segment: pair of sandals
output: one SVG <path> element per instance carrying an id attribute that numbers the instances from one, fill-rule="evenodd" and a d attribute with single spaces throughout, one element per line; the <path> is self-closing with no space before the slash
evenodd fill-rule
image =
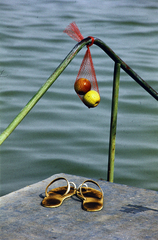
<path id="1" fill-rule="evenodd" d="M 103 192 L 98 183 L 92 180 L 87 180 L 82 183 L 77 190 L 75 183 L 71 182 L 69 182 L 66 178 L 62 177 L 60 177 L 55 179 L 49 183 L 45 190 L 45 195 L 47 196 L 43 199 L 42 204 L 45 207 L 49 207 L 51 208 L 58 207 L 62 204 L 64 200 L 74 195 L 76 195 L 83 201 L 82 205 L 84 210 L 89 211 L 100 211 L 103 207 Z M 67 186 L 58 187 L 53 189 L 48 192 L 48 187 L 52 184 L 59 180 L 64 180 L 67 182 Z M 88 182 L 93 183 L 99 187 L 100 191 L 90 187 L 86 184 Z"/>

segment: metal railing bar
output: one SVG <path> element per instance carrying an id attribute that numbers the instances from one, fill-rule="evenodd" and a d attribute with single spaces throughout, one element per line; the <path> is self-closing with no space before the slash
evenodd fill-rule
<path id="1" fill-rule="evenodd" d="M 13 131 L 19 124 L 34 106 L 44 94 L 50 87 L 64 70 L 70 63 L 80 50 L 86 45 L 90 43 L 91 43 L 91 38 L 87 38 L 85 39 L 84 39 L 80 42 L 74 46 L 74 47 L 69 53 L 66 57 L 56 69 L 53 74 L 49 77 L 45 83 L 39 90 L 26 105 L 21 111 L 8 126 L 1 134 L 0 137 L 0 146 L 5 140 Z"/>
<path id="2" fill-rule="evenodd" d="M 140 85 L 150 94 L 158 101 L 158 93 L 148 84 L 135 72 L 119 57 L 102 41 L 100 39 L 94 38 L 94 44 L 100 47 L 115 63 L 114 69 L 113 86 L 112 104 L 111 113 L 110 139 L 109 144 L 109 151 L 108 174 L 108 181 L 113 182 L 114 171 L 115 149 L 116 132 L 117 120 L 118 100 L 119 90 L 120 68 L 121 68 L 129 75 Z M 92 40 L 92 37 L 87 37 L 77 44 L 73 48 L 66 57 L 47 80 L 45 83 L 21 111 L 9 125 L 2 133 L 0 136 L 0 146 L 5 140 L 12 132 L 24 118 L 39 100 L 55 81 L 64 70 L 70 63 L 80 50 L 86 45 L 91 44 Z"/>
<path id="3" fill-rule="evenodd" d="M 109 57 L 115 62 L 121 63 L 121 68 L 129 75 L 140 85 L 151 95 L 157 100 L 158 100 L 158 92 L 157 92 L 146 82 L 133 70 L 118 56 L 115 53 L 112 49 L 107 46 L 104 42 L 97 38 L 94 39 L 94 44 L 98 46 L 105 52 L 106 52 Z"/>
<path id="4" fill-rule="evenodd" d="M 113 84 L 112 102 L 111 113 L 111 120 L 110 131 L 109 148 L 108 168 L 107 179 L 107 181 L 113 182 L 114 176 L 114 170 L 115 152 L 116 132 L 117 124 L 117 120 L 118 102 L 119 90 L 120 72 L 120 68 L 121 64 L 116 62 L 115 63 L 114 69 Z"/>

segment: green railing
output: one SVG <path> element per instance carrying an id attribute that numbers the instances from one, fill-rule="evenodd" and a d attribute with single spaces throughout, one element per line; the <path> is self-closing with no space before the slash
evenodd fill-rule
<path id="1" fill-rule="evenodd" d="M 135 72 L 121 59 L 102 41 L 100 39 L 94 38 L 94 44 L 100 47 L 115 63 L 114 69 L 113 88 L 112 102 L 111 115 L 110 137 L 109 144 L 109 148 L 108 169 L 107 180 L 113 183 L 114 173 L 115 150 L 116 131 L 117 123 L 118 96 L 119 92 L 120 67 L 129 75 L 140 85 L 151 95 L 158 101 L 158 93 L 150 86 Z M 46 82 L 20 112 L 10 124 L 2 133 L 0 136 L 0 146 L 5 140 L 13 131 L 39 100 L 59 76 L 70 63 L 80 50 L 86 45 L 91 44 L 91 38 L 89 37 L 84 39 L 75 46 L 61 63 L 51 76 L 48 78 Z"/>

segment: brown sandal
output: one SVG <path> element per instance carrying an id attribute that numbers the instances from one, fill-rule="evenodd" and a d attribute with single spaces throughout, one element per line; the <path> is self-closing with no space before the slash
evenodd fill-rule
<path id="1" fill-rule="evenodd" d="M 77 196 L 81 199 L 83 200 L 83 209 L 87 211 L 100 211 L 103 207 L 103 192 L 99 185 L 99 184 L 92 180 L 86 180 L 81 184 L 77 190 Z M 100 191 L 93 188 L 88 187 L 86 183 L 86 182 L 90 182 L 95 184 L 96 185 L 100 188 Z"/>
<path id="2" fill-rule="evenodd" d="M 52 208 L 55 207 L 59 207 L 63 202 L 63 200 L 72 196 L 76 193 L 76 186 L 73 182 L 69 182 L 66 178 L 60 177 L 61 178 L 57 178 L 50 182 L 46 188 L 45 193 L 46 197 L 43 199 L 42 204 L 44 207 L 48 207 Z M 48 192 L 47 191 L 49 186 L 59 180 L 65 180 L 67 182 L 67 186 L 58 187 L 53 189 Z M 72 184 L 73 184 L 73 187 L 69 185 Z"/>

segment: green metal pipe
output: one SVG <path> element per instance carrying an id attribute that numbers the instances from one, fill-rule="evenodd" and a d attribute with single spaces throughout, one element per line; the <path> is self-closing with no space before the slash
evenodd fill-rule
<path id="1" fill-rule="evenodd" d="M 115 62 L 121 63 L 121 68 L 129 75 L 140 85 L 151 95 L 157 100 L 158 100 L 158 92 L 157 92 L 146 82 L 134 71 L 118 56 L 114 53 L 112 49 L 107 46 L 104 42 L 99 39 L 95 38 L 94 40 L 94 44 L 98 46 L 105 52 L 106 52 L 109 57 Z"/>
<path id="2" fill-rule="evenodd" d="M 114 170 L 115 152 L 116 132 L 117 124 L 117 119 L 118 103 L 119 89 L 120 71 L 121 64 L 117 62 L 115 62 L 114 70 L 113 85 L 112 103 L 111 112 L 111 119 L 110 134 L 109 147 L 109 151 L 108 168 L 107 181 L 113 182 L 114 176 Z"/>
<path id="3" fill-rule="evenodd" d="M 10 124 L 2 133 L 0 136 L 0 146 L 5 140 L 13 131 L 24 118 L 39 100 L 49 88 L 55 81 L 64 70 L 70 63 L 72 60 L 83 47 L 88 44 L 92 42 L 91 38 L 86 38 L 82 40 L 82 41 L 75 45 L 75 46 L 66 57 L 62 62 L 57 68 L 52 75 L 48 78 L 46 82 L 33 97 L 26 105 L 21 111 Z"/>
<path id="4" fill-rule="evenodd" d="M 158 93 L 148 84 L 135 72 L 120 58 L 103 42 L 99 39 L 95 38 L 94 40 L 94 44 L 100 47 L 115 63 L 114 69 L 113 86 L 112 104 L 111 111 L 111 122 L 110 131 L 109 150 L 108 169 L 107 180 L 113 183 L 114 175 L 115 148 L 116 134 L 117 120 L 118 100 L 119 90 L 120 68 L 121 68 L 129 75 L 139 84 L 150 94 L 158 101 Z M 48 78 L 46 82 L 20 112 L 0 136 L 0 146 L 5 140 L 12 132 L 24 118 L 39 100 L 49 88 L 55 81 L 81 49 L 86 45 L 91 44 L 92 40 L 90 37 L 84 39 L 75 46 L 61 63 L 51 76 Z"/>

